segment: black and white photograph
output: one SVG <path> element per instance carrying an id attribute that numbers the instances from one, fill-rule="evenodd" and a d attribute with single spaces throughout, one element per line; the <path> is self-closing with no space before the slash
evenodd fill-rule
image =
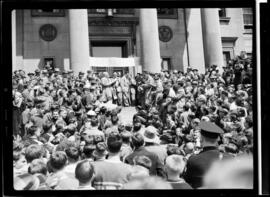
<path id="1" fill-rule="evenodd" d="M 12 144 L 13 162 L 13 189 L 17 191 L 34 190 L 38 191 L 89 190 L 89 196 L 93 190 L 173 190 L 252 189 L 257 188 L 254 184 L 257 156 L 257 140 L 254 136 L 257 114 L 254 99 L 257 90 L 254 88 L 256 69 L 254 46 L 255 34 L 254 7 L 201 7 L 188 8 L 179 6 L 174 8 L 159 7 L 145 8 L 77 8 L 13 9 L 11 13 L 12 95 L 12 115 L 10 119 L 12 127 L 9 131 L 13 141 L 5 142 Z"/>

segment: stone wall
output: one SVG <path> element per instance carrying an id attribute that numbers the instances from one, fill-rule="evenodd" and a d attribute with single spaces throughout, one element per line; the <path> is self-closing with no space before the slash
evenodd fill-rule
<path id="1" fill-rule="evenodd" d="M 55 57 L 55 64 L 58 68 L 63 69 L 64 67 L 64 59 L 69 57 L 69 37 L 68 20 L 67 11 L 65 17 L 31 17 L 31 10 L 23 10 L 23 24 L 17 23 L 17 29 L 23 28 L 23 37 L 21 42 L 23 54 L 23 68 L 28 72 L 32 72 L 37 68 L 41 69 L 44 65 L 43 58 L 46 57 Z M 40 27 L 45 24 L 51 24 L 55 26 L 57 30 L 57 37 L 52 41 L 48 42 L 41 39 L 39 35 L 39 31 Z M 17 31 L 18 35 L 21 33 Z"/>

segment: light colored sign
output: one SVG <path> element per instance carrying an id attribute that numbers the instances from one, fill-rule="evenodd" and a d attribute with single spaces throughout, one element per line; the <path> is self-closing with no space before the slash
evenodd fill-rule
<path id="1" fill-rule="evenodd" d="M 126 58 L 108 57 L 90 57 L 89 59 L 89 63 L 91 67 L 134 67 L 136 66 L 136 62 L 134 58 Z"/>

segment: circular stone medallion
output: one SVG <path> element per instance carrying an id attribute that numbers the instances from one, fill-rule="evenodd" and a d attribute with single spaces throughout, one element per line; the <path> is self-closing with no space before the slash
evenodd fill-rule
<path id="1" fill-rule="evenodd" d="M 166 26 L 160 26 L 159 29 L 159 37 L 160 41 L 165 42 L 167 42 L 171 40 L 173 36 L 173 33 L 170 27 Z"/>
<path id="2" fill-rule="evenodd" d="M 39 30 L 39 34 L 42 39 L 46 41 L 52 41 L 56 38 L 57 34 L 57 29 L 55 28 L 56 27 L 50 24 L 44 24 L 46 25 L 42 25 Z"/>

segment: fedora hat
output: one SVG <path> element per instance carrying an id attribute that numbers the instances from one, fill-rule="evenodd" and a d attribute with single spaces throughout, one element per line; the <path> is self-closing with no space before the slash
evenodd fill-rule
<path id="1" fill-rule="evenodd" d="M 160 140 L 158 136 L 157 130 L 156 128 L 152 126 L 148 126 L 145 130 L 143 134 L 144 140 L 146 142 L 150 143 L 154 143 L 159 144 L 160 142 Z"/>

